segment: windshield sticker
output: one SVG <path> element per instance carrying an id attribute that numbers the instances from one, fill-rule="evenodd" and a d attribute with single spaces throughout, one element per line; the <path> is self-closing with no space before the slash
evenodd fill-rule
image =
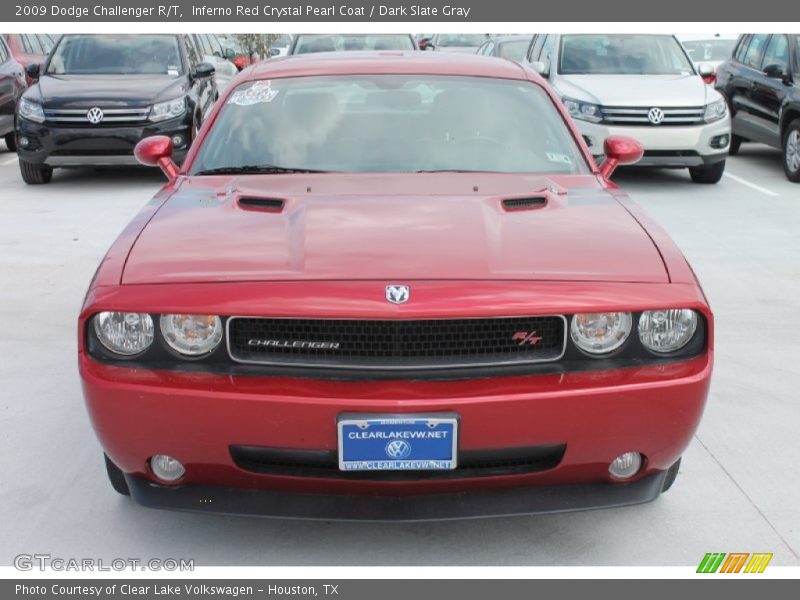
<path id="1" fill-rule="evenodd" d="M 171 65 L 170 64 L 167 68 L 167 74 L 171 76 L 176 76 L 179 74 L 179 70 L 177 66 Z"/>
<path id="2" fill-rule="evenodd" d="M 549 161 L 551 162 L 569 165 L 572 165 L 572 159 L 567 155 L 558 153 L 548 152 L 546 154 Z"/>
<path id="3" fill-rule="evenodd" d="M 271 80 L 266 81 L 259 81 L 255 83 L 248 89 L 235 91 L 231 96 L 227 103 L 242 106 L 248 106 L 260 103 L 269 103 L 278 95 L 279 91 L 271 88 Z"/>

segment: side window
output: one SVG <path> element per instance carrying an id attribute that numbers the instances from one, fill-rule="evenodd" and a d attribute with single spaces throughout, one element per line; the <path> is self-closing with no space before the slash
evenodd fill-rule
<path id="1" fill-rule="evenodd" d="M 215 56 L 222 58 L 224 55 L 223 49 L 219 40 L 217 36 L 209 33 L 209 39 L 211 44 L 212 52 Z"/>
<path id="2" fill-rule="evenodd" d="M 737 62 L 743 62 L 744 58 L 751 36 L 749 35 L 744 35 L 740 37 L 735 50 L 734 57 Z"/>
<path id="3" fill-rule="evenodd" d="M 765 45 L 769 36 L 768 34 L 755 34 L 752 37 L 745 53 L 743 63 L 748 66 L 759 69 L 761 64 L 761 59 Z"/>
<path id="4" fill-rule="evenodd" d="M 533 62 L 537 61 L 540 50 L 545 37 L 544 34 L 536 34 L 532 40 L 528 55 L 528 61 Z"/>
<path id="5" fill-rule="evenodd" d="M 773 34 L 767 46 L 764 54 L 764 58 L 762 62 L 762 69 L 768 66 L 777 65 L 784 74 L 788 72 L 789 60 L 789 43 L 786 35 Z"/>
<path id="6" fill-rule="evenodd" d="M 184 36 L 183 39 L 184 41 L 184 45 L 189 65 L 189 68 L 193 70 L 197 66 L 198 62 L 198 57 L 193 43 L 189 36 Z"/>
<path id="7" fill-rule="evenodd" d="M 484 50 L 483 54 L 487 56 L 492 56 L 494 47 L 494 43 L 493 42 L 489 42 L 484 46 Z"/>
<path id="8" fill-rule="evenodd" d="M 6 47 L 5 42 L 0 38 L 0 63 L 4 63 L 9 60 L 9 56 L 10 54 Z"/>
<path id="9" fill-rule="evenodd" d="M 551 34 L 548 34 L 545 39 L 542 48 L 539 58 L 537 60 L 541 61 L 545 66 L 545 68 L 549 70 L 551 66 L 551 61 L 553 54 L 555 42 L 555 35 Z"/>
<path id="10" fill-rule="evenodd" d="M 50 53 L 54 45 L 54 40 L 49 35 L 45 34 L 37 34 L 36 36 L 42 49 L 42 53 L 46 55 Z"/>
<path id="11" fill-rule="evenodd" d="M 45 53 L 42 49 L 35 35 L 27 34 L 22 34 L 21 37 L 23 42 L 23 46 L 27 54 L 43 54 Z"/>

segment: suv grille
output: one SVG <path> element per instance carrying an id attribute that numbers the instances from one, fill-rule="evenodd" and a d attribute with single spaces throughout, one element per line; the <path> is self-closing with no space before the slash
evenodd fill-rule
<path id="1" fill-rule="evenodd" d="M 705 107 L 699 107 L 660 107 L 663 114 L 663 120 L 657 124 L 652 123 L 648 117 L 649 112 L 653 107 L 603 107 L 604 123 L 637 126 L 641 125 L 648 126 L 665 126 L 696 125 L 704 122 Z"/>
<path id="2" fill-rule="evenodd" d="M 232 317 L 227 322 L 229 355 L 236 362 L 290 366 L 308 366 L 361 369 L 426 369 L 508 365 L 558 360 L 564 354 L 566 339 L 566 319 L 559 315 L 441 320 L 346 320 Z"/>
<path id="3" fill-rule="evenodd" d="M 44 109 L 45 121 L 53 123 L 63 123 L 76 126 L 99 127 L 106 125 L 117 126 L 129 124 L 134 125 L 146 122 L 150 111 L 149 107 L 133 108 L 102 109 L 103 117 L 101 121 L 95 124 L 90 122 L 87 118 L 87 114 L 90 108 L 72 109 Z"/>

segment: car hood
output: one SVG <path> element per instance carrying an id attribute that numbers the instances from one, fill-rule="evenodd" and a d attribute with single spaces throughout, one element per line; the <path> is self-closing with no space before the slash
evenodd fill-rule
<path id="1" fill-rule="evenodd" d="M 555 86 L 560 95 L 587 102 L 609 106 L 656 106 L 660 107 L 681 106 L 701 106 L 720 98 L 719 93 L 706 85 L 700 76 L 696 75 L 562 75 L 557 78 Z"/>
<path id="2" fill-rule="evenodd" d="M 663 261 L 646 231 L 594 176 L 570 176 L 556 183 L 542 178 L 503 175 L 421 174 L 417 175 L 277 175 L 230 178 L 201 176 L 182 183 L 141 232 L 128 257 L 122 279 L 123 284 L 244 281 L 309 280 L 552 280 L 638 282 L 669 282 Z M 506 210 L 501 201 L 520 196 L 546 198 L 546 206 L 527 210 Z M 244 209 L 242 198 L 284 199 L 283 210 Z"/>
<path id="3" fill-rule="evenodd" d="M 39 96 L 39 101 L 49 108 L 74 106 L 80 108 L 98 105 L 103 107 L 120 106 L 143 106 L 158 101 L 171 99 L 186 93 L 186 84 L 184 76 L 152 75 L 44 75 L 34 87 Z"/>

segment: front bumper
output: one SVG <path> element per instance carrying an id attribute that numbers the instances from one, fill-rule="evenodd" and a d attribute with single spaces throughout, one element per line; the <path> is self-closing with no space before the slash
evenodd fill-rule
<path id="1" fill-rule="evenodd" d="M 139 504 L 147 507 L 173 510 L 300 519 L 350 521 L 389 521 L 402 522 L 450 520 L 565 512 L 626 506 L 648 502 L 658 498 L 669 475 L 667 471 L 652 474 L 629 484 L 619 485 L 607 483 L 520 488 L 500 490 L 409 496 L 361 496 L 299 493 L 207 486 L 168 487 L 155 484 L 144 478 L 128 475 L 126 479 L 132 498 Z"/>
<path id="2" fill-rule="evenodd" d="M 643 158 L 638 162 L 636 166 L 677 167 L 693 167 L 707 165 L 722 161 L 727 157 L 730 140 L 731 127 L 729 117 L 712 123 L 694 126 L 624 126 L 599 124 L 576 120 L 576 125 L 586 141 L 592 154 L 596 156 L 603 155 L 603 144 L 606 138 L 612 135 L 632 137 L 641 143 L 645 151 Z M 727 136 L 727 142 L 719 147 L 713 147 L 712 142 L 718 142 L 721 136 Z"/>
<path id="3" fill-rule="evenodd" d="M 18 156 L 26 162 L 54 167 L 117 166 L 133 166 L 139 164 L 133 154 L 134 147 L 141 139 L 156 135 L 181 136 L 185 142 L 176 146 L 173 158 L 178 162 L 182 161 L 187 151 L 191 138 L 192 126 L 190 118 L 183 117 L 158 123 L 149 123 L 133 126 L 64 126 L 47 123 L 40 124 L 24 119 L 19 119 L 17 125 Z M 19 142 L 25 137 L 29 143 L 23 145 Z"/>

